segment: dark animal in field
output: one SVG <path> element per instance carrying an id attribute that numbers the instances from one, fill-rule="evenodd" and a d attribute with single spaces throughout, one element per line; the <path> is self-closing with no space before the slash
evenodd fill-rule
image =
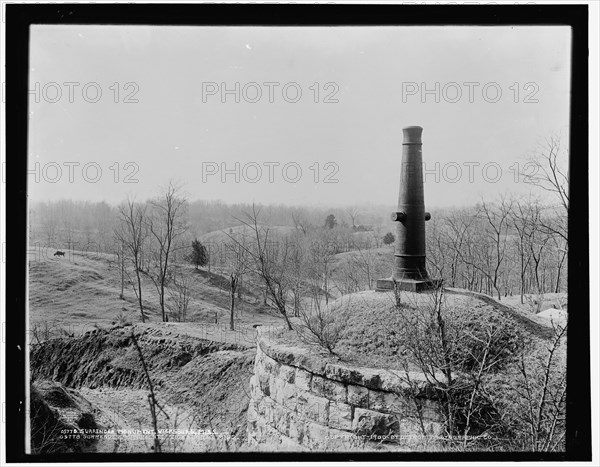
<path id="1" fill-rule="evenodd" d="M 60 256 L 58 257 L 63 256 L 63 257 L 65 256 L 65 252 L 61 251 L 56 251 L 54 254 L 54 256 Z"/>

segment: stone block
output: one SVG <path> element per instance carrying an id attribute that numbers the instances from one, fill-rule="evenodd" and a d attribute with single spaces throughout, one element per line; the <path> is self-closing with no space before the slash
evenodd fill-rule
<path id="1" fill-rule="evenodd" d="M 404 414 L 407 410 L 407 402 L 402 396 L 392 393 L 379 391 L 369 390 L 368 404 L 368 408 L 375 411 L 379 411 L 389 413 Z"/>
<path id="2" fill-rule="evenodd" d="M 266 419 L 271 409 L 276 403 L 274 400 L 269 397 L 264 397 L 256 402 L 256 409 L 261 418 Z"/>
<path id="3" fill-rule="evenodd" d="M 351 368 L 336 364 L 328 363 L 325 369 L 325 376 L 330 379 L 342 382 L 346 384 L 352 384 L 361 385 L 373 389 L 379 389 L 381 385 L 381 380 L 380 371 L 366 368 Z"/>
<path id="4" fill-rule="evenodd" d="M 265 372 L 275 375 L 277 375 L 279 371 L 281 364 L 267 355 L 263 354 L 263 358 L 261 360 L 261 364 Z"/>
<path id="5" fill-rule="evenodd" d="M 282 406 L 277 405 L 273 407 L 273 419 L 272 426 L 278 430 L 281 433 L 286 436 L 288 436 L 290 428 L 290 424 L 293 423 L 293 418 L 289 410 Z"/>
<path id="6" fill-rule="evenodd" d="M 327 449 L 329 444 L 329 437 L 330 429 L 327 427 L 317 423 L 311 422 L 307 422 L 305 425 L 305 429 L 303 443 L 306 446 L 311 450 L 322 451 Z"/>
<path id="7" fill-rule="evenodd" d="M 262 393 L 267 396 L 270 396 L 271 392 L 270 391 L 270 375 L 267 373 L 259 373 L 257 378 L 258 382 L 258 385 Z"/>
<path id="8" fill-rule="evenodd" d="M 277 405 L 275 402 L 271 403 L 269 398 L 262 401 L 257 406 L 257 410 L 264 421 L 271 426 L 274 426 L 275 422 L 275 408 Z"/>
<path id="9" fill-rule="evenodd" d="M 288 436 L 293 439 L 300 444 L 303 444 L 305 433 L 305 429 L 306 421 L 296 416 L 292 416 L 291 421 L 288 432 Z"/>
<path id="10" fill-rule="evenodd" d="M 295 368 L 287 365 L 281 365 L 279 369 L 279 377 L 283 380 L 288 383 L 294 384 L 295 382 Z"/>
<path id="11" fill-rule="evenodd" d="M 264 426 L 264 430 L 262 434 L 264 441 L 267 445 L 273 446 L 277 446 L 281 444 L 282 438 L 283 435 L 274 428 L 266 424 Z"/>
<path id="12" fill-rule="evenodd" d="M 331 428 L 328 430 L 327 447 L 328 450 L 337 451 L 348 451 L 355 450 L 360 443 L 359 439 L 352 433 L 347 431 Z"/>
<path id="13" fill-rule="evenodd" d="M 255 373 L 257 373 L 260 369 L 264 369 L 264 359 L 266 355 L 261 350 L 258 346 L 257 348 L 257 352 L 254 361 L 254 365 Z"/>
<path id="14" fill-rule="evenodd" d="M 352 426 L 353 431 L 358 435 L 367 435 L 365 436 L 376 435 L 387 436 L 391 434 L 399 432 L 399 421 L 396 415 L 382 413 L 360 408 L 355 408 Z"/>
<path id="15" fill-rule="evenodd" d="M 347 403 L 356 407 L 368 408 L 369 404 L 369 390 L 365 387 L 354 385 L 347 385 Z"/>
<path id="16" fill-rule="evenodd" d="M 345 383 L 357 384 L 361 384 L 363 378 L 361 372 L 356 369 L 344 367 L 344 366 L 330 363 L 326 365 L 325 372 L 325 376 L 330 379 Z"/>
<path id="17" fill-rule="evenodd" d="M 297 394 L 297 402 L 296 409 L 299 418 L 305 417 L 304 418 L 315 421 L 324 425 L 328 425 L 329 407 L 330 402 L 329 399 L 315 395 L 307 391 L 299 391 Z"/>
<path id="18" fill-rule="evenodd" d="M 299 368 L 295 368 L 295 381 L 294 383 L 298 389 L 302 390 L 309 391 L 311 386 L 311 381 L 313 376 L 311 373 Z"/>
<path id="19" fill-rule="evenodd" d="M 345 403 L 337 401 L 331 401 L 329 408 L 329 418 L 328 423 L 330 427 L 342 430 L 352 430 L 352 420 L 353 410 L 351 406 Z"/>
<path id="20" fill-rule="evenodd" d="M 258 344 L 263 352 L 270 358 L 289 366 L 300 367 L 313 373 L 324 374 L 326 364 L 323 359 L 311 355 L 309 350 L 299 347 L 284 346 L 267 341 L 263 336 L 258 340 Z"/>
<path id="21" fill-rule="evenodd" d="M 279 404 L 292 410 L 296 409 L 297 390 L 295 385 L 290 384 L 277 377 L 271 376 L 269 382 L 270 393 L 273 400 Z"/>
<path id="22" fill-rule="evenodd" d="M 258 378 L 256 374 L 255 374 L 250 378 L 249 385 L 249 393 L 251 398 L 257 399 L 261 398 L 263 394 L 260 390 L 258 383 Z"/>
<path id="23" fill-rule="evenodd" d="M 247 419 L 249 423 L 254 423 L 258 420 L 259 416 L 257 409 L 256 404 L 253 400 L 250 400 L 247 411 Z"/>
<path id="24" fill-rule="evenodd" d="M 441 410 L 437 401 L 433 401 L 425 399 L 420 399 L 421 409 L 422 415 L 425 420 L 441 423 L 444 421 L 444 417 L 440 411 Z"/>
<path id="25" fill-rule="evenodd" d="M 290 452 L 299 452 L 308 451 L 308 449 L 300 445 L 292 439 L 284 435 L 280 435 L 280 444 L 278 450 Z"/>
<path id="26" fill-rule="evenodd" d="M 412 382 L 419 383 L 419 385 L 427 381 L 421 373 L 413 372 L 409 372 L 408 375 L 403 371 L 380 370 L 379 374 L 381 382 L 380 385 L 380 390 L 402 394 L 410 390 L 410 385 L 406 380 L 407 375 Z"/>
<path id="27" fill-rule="evenodd" d="M 338 400 L 345 403 L 347 399 L 347 391 L 346 387 L 343 383 L 331 380 L 316 375 L 312 377 L 311 387 L 311 391 L 316 394 L 326 397 L 332 400 Z"/>
<path id="28" fill-rule="evenodd" d="M 326 427 L 314 422 L 306 422 L 305 429 L 304 445 L 315 451 L 350 451 L 356 443 L 356 437 L 351 433 L 341 430 Z"/>

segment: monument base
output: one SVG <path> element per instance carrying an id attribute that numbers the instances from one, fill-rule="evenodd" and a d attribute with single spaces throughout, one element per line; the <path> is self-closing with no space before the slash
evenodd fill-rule
<path id="1" fill-rule="evenodd" d="M 383 279 L 378 279 L 376 283 L 376 291 L 382 292 L 393 291 L 394 289 L 394 281 L 398 289 L 403 291 L 418 292 L 434 289 L 440 286 L 442 283 L 442 279 L 426 279 L 422 280 L 410 279 L 400 279 L 394 280 L 391 278 L 387 278 Z"/>

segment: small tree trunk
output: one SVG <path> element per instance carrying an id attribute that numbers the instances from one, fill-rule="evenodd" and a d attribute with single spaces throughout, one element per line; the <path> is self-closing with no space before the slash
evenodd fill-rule
<path id="1" fill-rule="evenodd" d="M 121 262 L 121 291 L 120 298 L 123 299 L 124 299 L 124 263 L 123 248 L 121 248 L 121 252 L 120 256 Z"/>
<path id="2" fill-rule="evenodd" d="M 137 264 L 136 267 L 136 274 L 138 285 L 138 301 L 141 315 L 142 323 L 145 323 L 145 316 L 143 307 L 142 290 L 140 272 L 137 268 Z"/>
<path id="3" fill-rule="evenodd" d="M 235 297 L 237 285 L 237 280 L 234 276 L 233 273 L 230 278 L 230 330 L 233 331 L 235 330 L 234 325 L 234 317 L 235 301 Z"/>
<path id="4" fill-rule="evenodd" d="M 294 294 L 294 315 L 295 317 L 299 317 L 300 315 L 300 306 L 299 291 L 297 288 Z"/>
<path id="5" fill-rule="evenodd" d="M 291 323 L 288 316 L 286 312 L 282 312 L 282 314 L 286 323 L 288 327 L 288 330 L 293 330 Z"/>

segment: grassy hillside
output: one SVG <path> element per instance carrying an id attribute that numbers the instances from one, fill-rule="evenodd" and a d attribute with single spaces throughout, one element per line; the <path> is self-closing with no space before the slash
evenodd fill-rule
<path id="1" fill-rule="evenodd" d="M 41 335 L 49 337 L 65 334 L 78 334 L 99 327 L 108 327 L 116 324 L 137 323 L 141 321 L 136 297 L 126 277 L 124 299 L 119 298 L 121 291 L 121 271 L 116 258 L 111 255 L 86 254 L 78 251 L 68 251 L 65 257 L 54 257 L 52 249 L 36 255 L 29 263 L 29 324 Z M 226 326 L 229 322 L 229 310 L 230 302 L 227 279 L 213 272 L 198 270 L 187 264 L 178 264 L 175 268 L 178 273 L 190 274 L 191 280 L 191 295 L 187 320 L 191 326 L 180 326 L 191 330 L 195 326 L 213 325 Z M 242 290 L 242 299 L 236 301 L 236 326 L 252 329 L 252 325 L 279 323 L 280 319 L 270 307 L 263 305 L 259 293 L 249 285 Z M 157 291 L 149 277 L 144 276 L 142 288 L 145 308 L 151 322 L 161 321 Z"/>

